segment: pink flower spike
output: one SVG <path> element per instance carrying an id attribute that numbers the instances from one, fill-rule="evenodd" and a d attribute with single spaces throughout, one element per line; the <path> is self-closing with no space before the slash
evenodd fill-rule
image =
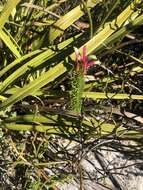
<path id="1" fill-rule="evenodd" d="M 93 61 L 88 61 L 87 50 L 86 46 L 83 46 L 82 49 L 82 56 L 79 51 L 76 47 L 74 48 L 76 57 L 76 63 L 75 68 L 76 72 L 80 73 L 82 75 L 86 74 L 87 70 L 91 67 L 97 63 L 98 62 L 91 60 Z"/>

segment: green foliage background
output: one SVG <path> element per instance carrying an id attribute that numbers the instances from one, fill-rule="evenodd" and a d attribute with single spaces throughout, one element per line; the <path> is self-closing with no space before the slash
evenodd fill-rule
<path id="1" fill-rule="evenodd" d="M 141 78 L 143 69 L 142 66 L 143 62 L 142 43 L 143 38 L 142 34 L 143 12 L 142 14 L 143 2 L 140 0 L 119 0 L 115 1 L 111 0 L 81 0 L 73 2 L 66 0 L 53 1 L 39 0 L 26 1 L 14 0 L 9 0 L 0 2 L 0 53 L 1 57 L 0 72 L 0 108 L 1 128 L 4 130 L 8 129 L 22 131 L 29 131 L 42 132 L 47 135 L 58 135 L 73 141 L 79 141 L 79 135 L 84 132 L 84 141 L 88 140 L 94 136 L 94 138 L 100 138 L 106 135 L 113 134 L 120 138 L 132 139 L 136 140 L 142 138 L 142 131 L 133 129 L 129 130 L 113 119 L 113 122 L 107 120 L 103 122 L 96 119 L 96 109 L 102 109 L 104 112 L 104 106 L 123 108 L 133 110 L 133 104 L 139 105 L 143 99 Z M 72 78 L 73 66 L 75 62 L 75 56 L 74 47 L 77 47 L 82 54 L 82 46 L 86 46 L 89 60 L 96 56 L 97 62 L 97 66 L 91 68 L 85 77 L 86 81 L 83 96 L 83 112 L 87 117 L 80 118 L 76 113 L 69 111 L 70 97 Z M 57 110 L 48 111 L 52 108 L 45 105 L 47 100 L 51 100 L 54 102 L 61 100 L 65 102 L 65 108 L 63 112 L 57 112 Z M 37 181 L 29 185 L 29 182 L 25 183 L 26 187 L 38 189 L 42 185 L 41 176 Z M 47 186 L 54 186 L 56 181 L 61 180 L 58 177 L 47 182 Z M 31 160 L 27 162 L 23 160 L 24 164 L 30 163 L 30 167 L 38 167 Z M 87 102 L 92 100 L 92 109 L 89 108 Z M 100 132 L 96 129 L 100 125 Z M 57 109 L 63 108 L 62 104 Z M 90 109 L 93 115 L 89 114 Z M 82 126 L 79 127 L 82 119 Z M 51 104 L 53 109 L 55 104 Z M 65 179 L 65 176 L 61 181 Z"/>

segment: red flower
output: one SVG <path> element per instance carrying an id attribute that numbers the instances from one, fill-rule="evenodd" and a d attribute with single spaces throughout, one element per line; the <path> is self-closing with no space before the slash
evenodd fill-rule
<path id="1" fill-rule="evenodd" d="M 94 62 L 96 61 L 89 61 L 88 58 L 87 53 L 87 49 L 85 45 L 82 50 L 82 56 L 80 53 L 78 49 L 76 48 L 75 47 L 76 61 L 76 68 L 75 66 L 76 72 L 78 72 L 84 75 L 85 73 L 86 75 L 87 70 L 96 63 Z"/>

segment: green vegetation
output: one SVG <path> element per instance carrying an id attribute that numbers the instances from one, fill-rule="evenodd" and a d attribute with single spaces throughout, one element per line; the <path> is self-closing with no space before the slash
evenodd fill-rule
<path id="1" fill-rule="evenodd" d="M 1 143 L 8 144 L 12 149 L 13 159 L 5 163 L 16 171 L 23 171 L 19 178 L 21 185 L 21 189 L 38 190 L 38 189 L 55 188 L 59 184 L 70 181 L 74 176 L 69 168 L 75 164 L 77 160 L 71 160 L 63 154 L 60 158 L 57 154 L 46 156 L 51 153 L 50 146 L 56 142 L 56 146 L 59 146 L 57 142 L 61 143 L 67 141 L 80 145 L 86 144 L 90 141 L 97 139 L 112 139 L 141 141 L 143 133 L 140 127 L 134 128 L 135 122 L 140 126 L 142 125 L 142 105 L 143 96 L 142 92 L 143 54 L 143 36 L 142 32 L 143 14 L 142 12 L 143 4 L 142 0 L 75 0 L 72 4 L 70 0 L 32 0 L 28 2 L 17 0 L 0 1 L 0 53 L 1 57 L 0 72 L 0 111 Z M 67 172 L 61 174 L 58 169 L 59 165 L 67 166 Z M 45 172 L 44 168 L 53 169 L 54 166 L 56 172 L 51 175 Z M 123 118 L 128 120 L 132 123 L 132 127 L 122 123 Z M 134 112 L 133 117 L 130 117 L 131 112 Z M 92 64 L 86 66 L 82 64 Z M 141 119 L 136 119 L 137 115 Z M 8 186 L 3 188 L 12 188 Z"/>

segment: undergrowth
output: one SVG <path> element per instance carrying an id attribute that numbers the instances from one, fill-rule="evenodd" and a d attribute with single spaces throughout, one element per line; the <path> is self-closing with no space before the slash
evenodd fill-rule
<path id="1" fill-rule="evenodd" d="M 65 184 L 76 183 L 81 190 L 83 189 L 83 184 L 87 176 L 91 179 L 90 183 L 92 184 L 93 180 L 91 175 L 83 169 L 82 161 L 87 159 L 90 154 L 94 155 L 95 160 L 97 160 L 101 168 L 96 168 L 96 174 L 94 179 L 96 184 L 108 189 L 118 188 L 123 189 L 120 184 L 118 179 L 107 169 L 106 164 L 103 164 L 106 159 L 102 154 L 102 149 L 109 149 L 116 150 L 124 155 L 127 153 L 128 159 L 142 153 L 142 135 L 143 114 L 142 103 L 143 97 L 142 92 L 143 36 L 142 32 L 143 14 L 142 12 L 143 4 L 141 0 L 119 0 L 115 1 L 111 0 L 77 0 L 71 3 L 70 0 L 49 1 L 43 0 L 37 1 L 9 0 L 0 2 L 0 62 L 0 120 L 1 124 L 0 137 L 0 183 L 2 189 L 55 190 L 62 189 Z"/>

